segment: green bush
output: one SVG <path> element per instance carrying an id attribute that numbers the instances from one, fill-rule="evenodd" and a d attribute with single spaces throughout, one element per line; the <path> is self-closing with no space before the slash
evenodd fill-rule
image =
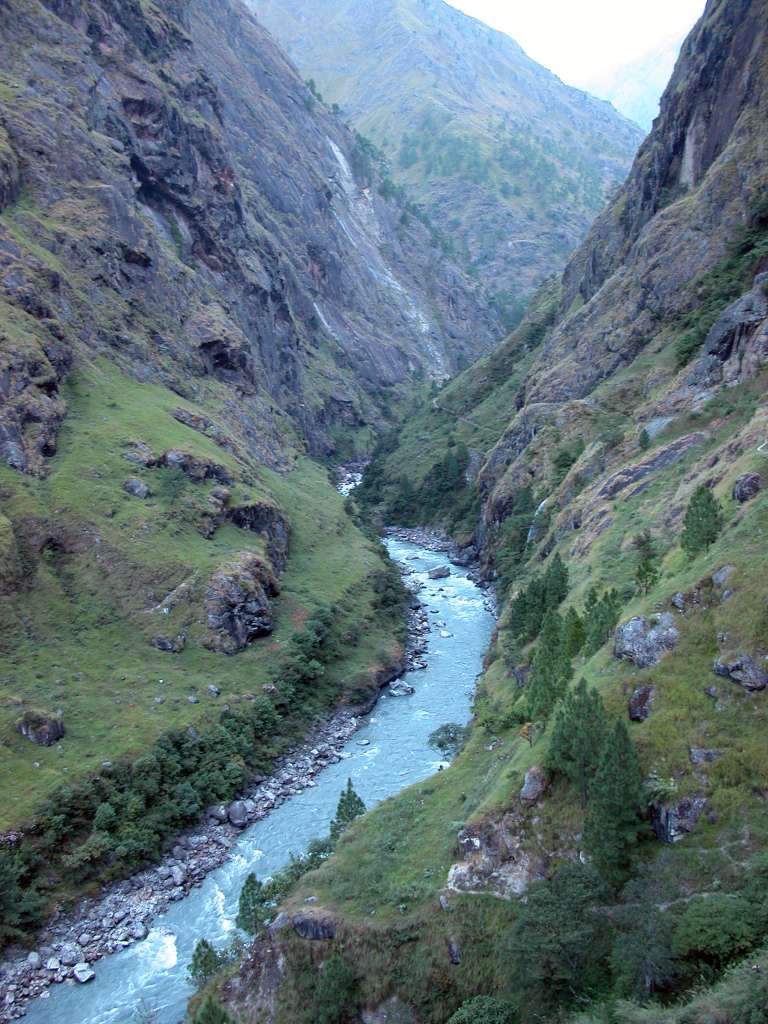
<path id="1" fill-rule="evenodd" d="M 449 1019 L 448 1024 L 515 1024 L 516 1016 L 514 1008 L 510 1003 L 489 996 L 479 996 L 465 1002 Z"/>
<path id="2" fill-rule="evenodd" d="M 756 938 L 756 930 L 749 901 L 739 895 L 716 894 L 709 896 L 699 896 L 688 904 L 675 930 L 673 940 L 673 951 L 675 955 L 697 965 L 703 964 L 719 969 L 736 959 L 752 948 Z"/>

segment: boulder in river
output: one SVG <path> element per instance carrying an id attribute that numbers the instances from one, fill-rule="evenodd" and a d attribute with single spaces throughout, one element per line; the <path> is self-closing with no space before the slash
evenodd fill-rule
<path id="1" fill-rule="evenodd" d="M 95 971 L 88 962 L 78 962 L 73 969 L 73 975 L 76 981 L 80 984 L 84 984 L 94 979 L 95 977 Z"/>
<path id="2" fill-rule="evenodd" d="M 435 568 L 429 571 L 428 575 L 430 579 L 435 580 L 443 579 L 449 577 L 451 574 L 450 566 L 444 565 Z"/>

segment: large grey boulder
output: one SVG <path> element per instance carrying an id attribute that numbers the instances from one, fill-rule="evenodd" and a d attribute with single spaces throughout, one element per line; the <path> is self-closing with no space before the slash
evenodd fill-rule
<path id="1" fill-rule="evenodd" d="M 720 658 L 715 660 L 713 667 L 715 674 L 737 683 L 749 691 L 760 691 L 765 689 L 768 684 L 768 672 L 749 654 L 739 654 L 730 659 Z"/>
<path id="2" fill-rule="evenodd" d="M 82 955 L 82 951 L 79 946 L 74 943 L 66 943 L 61 948 L 59 952 L 59 959 L 64 966 L 73 966 L 79 962 Z"/>
<path id="3" fill-rule="evenodd" d="M 73 975 L 76 981 L 80 984 L 84 984 L 94 979 L 95 977 L 95 971 L 88 962 L 79 962 L 74 966 Z"/>
<path id="4" fill-rule="evenodd" d="M 123 490 L 130 495 L 141 499 L 145 499 L 149 497 L 151 492 L 148 486 L 138 478 L 133 477 L 127 479 L 123 485 Z"/>
<path id="5" fill-rule="evenodd" d="M 637 616 L 620 625 L 616 631 L 614 643 L 614 654 L 616 658 L 629 661 L 639 667 L 647 667 L 657 664 L 665 654 L 674 648 L 680 635 L 672 613 L 665 612 L 648 617 Z"/>
<path id="6" fill-rule="evenodd" d="M 431 580 L 438 580 L 448 578 L 451 574 L 451 570 L 448 565 L 444 565 L 435 568 L 429 571 L 428 576 Z"/>
<path id="7" fill-rule="evenodd" d="M 546 769 L 540 765 L 533 765 L 526 773 L 524 779 L 524 784 L 520 792 L 520 798 L 524 803 L 531 804 L 536 803 L 546 791 L 550 784 L 550 776 Z"/>
<path id="8" fill-rule="evenodd" d="M 40 746 L 50 747 L 65 735 L 65 729 L 61 716 L 28 709 L 17 723 L 17 728 L 20 733 L 32 742 Z"/>
<path id="9" fill-rule="evenodd" d="M 244 828 L 248 823 L 248 812 L 245 802 L 237 800 L 231 803 L 227 809 L 227 814 L 230 824 L 237 828 Z"/>
<path id="10" fill-rule="evenodd" d="M 762 480 L 759 474 L 755 473 L 748 473 L 738 478 L 734 485 L 732 492 L 733 498 L 740 503 L 744 503 L 750 500 L 756 496 L 762 488 Z"/>

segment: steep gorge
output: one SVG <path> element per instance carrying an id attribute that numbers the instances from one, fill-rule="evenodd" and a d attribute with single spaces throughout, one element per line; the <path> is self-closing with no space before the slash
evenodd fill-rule
<path id="1" fill-rule="evenodd" d="M 364 1019 L 443 1024 L 464 1001 L 477 996 L 503 999 L 520 1021 L 619 1021 L 623 1024 L 740 1024 L 764 1019 L 766 933 L 762 858 L 768 827 L 765 805 L 766 642 L 765 533 L 766 366 L 768 362 L 768 183 L 765 154 L 768 101 L 768 42 L 764 2 L 712 0 L 685 44 L 653 130 L 639 152 L 629 177 L 556 281 L 541 287 L 520 326 L 499 348 L 440 389 L 426 387 L 424 399 L 379 445 L 358 498 L 381 518 L 450 529 L 462 562 L 476 558 L 503 598 L 499 627 L 476 695 L 473 733 L 452 768 L 383 805 L 350 828 L 330 861 L 301 881 L 283 907 L 282 928 L 266 933 L 232 980 L 221 979 L 218 991 L 239 1021 L 255 1021 L 271 994 L 271 1019 L 298 1021 L 323 990 L 323 965 L 343 959 Z M 637 831 L 631 877 L 589 896 L 599 826 L 551 746 L 561 711 L 531 712 L 560 648 L 547 650 L 529 611 L 555 581 L 561 620 L 581 623 L 567 673 L 596 692 L 612 726 L 626 728 L 642 777 L 642 813 L 627 826 Z M 685 537 L 686 511 L 703 492 L 719 510 L 718 529 L 697 548 Z M 335 938 L 309 939 L 289 923 L 309 913 L 332 921 Z M 597 822 L 610 836 L 611 819 Z"/>

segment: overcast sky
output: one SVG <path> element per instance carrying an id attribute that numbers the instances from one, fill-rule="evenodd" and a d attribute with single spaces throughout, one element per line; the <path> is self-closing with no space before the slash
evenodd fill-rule
<path id="1" fill-rule="evenodd" d="M 603 80 L 617 68 L 634 62 L 665 44 L 672 37 L 682 39 L 703 11 L 705 0 L 566 0 L 448 0 L 451 5 L 512 36 L 533 59 L 547 67 L 567 83 L 594 91 L 594 83 Z"/>

